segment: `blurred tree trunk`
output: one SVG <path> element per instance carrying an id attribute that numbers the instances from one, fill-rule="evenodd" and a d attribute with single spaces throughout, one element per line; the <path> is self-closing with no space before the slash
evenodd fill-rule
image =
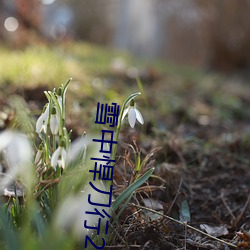
<path id="1" fill-rule="evenodd" d="M 110 22 L 110 16 L 113 15 L 112 10 L 113 4 L 116 1 L 110 0 L 112 1 L 94 0 L 74 0 L 68 1 L 70 0 L 64 0 L 64 2 L 67 2 L 73 10 L 75 19 L 73 23 L 73 27 L 75 34 L 76 39 L 83 39 L 92 42 L 103 44 L 110 44 L 112 40 L 112 36 L 113 32 L 112 33 L 113 25 L 111 20 Z"/>
<path id="2" fill-rule="evenodd" d="M 42 21 L 41 14 L 41 2 L 38 0 L 15 0 L 16 10 L 16 18 L 18 19 L 19 25 L 19 30 L 18 28 L 19 36 L 19 41 L 20 45 L 24 45 L 28 43 L 36 37 L 43 35 L 40 33 L 41 21 Z"/>
<path id="3" fill-rule="evenodd" d="M 36 0 L 16 0 L 15 3 L 16 3 L 17 19 L 19 20 L 20 24 L 24 29 L 28 30 L 39 31 L 40 27 L 41 19 L 41 5 L 40 1 Z"/>
<path id="4" fill-rule="evenodd" d="M 208 59 L 209 65 L 213 68 L 225 71 L 229 71 L 235 69 L 245 69 L 250 66 L 250 14 L 250 1 L 246 0 L 222 0 L 218 1 L 214 0 L 213 1 L 209 0 L 211 6 L 212 5 L 210 22 L 207 25 L 207 30 L 209 34 L 209 46 L 210 54 Z"/>
<path id="5" fill-rule="evenodd" d="M 225 71 L 240 70 L 247 70 L 250 66 L 250 0 L 211 0 L 207 1 L 203 0 L 187 0 L 183 1 L 167 0 L 157 0 L 161 2 L 161 9 L 165 11 L 165 32 L 166 42 L 165 44 L 166 58 L 179 62 L 193 64 L 200 64 L 209 68 Z M 161 13 L 164 15 L 164 11 Z"/>
<path id="6" fill-rule="evenodd" d="M 40 30 L 42 18 L 41 13 L 41 4 L 40 0 L 10 0 L 6 1 L 0 0 L 0 20 L 3 25 L 8 17 L 13 17 L 17 19 L 18 25 L 17 29 L 14 31 L 8 31 L 4 25 L 1 26 L 0 31 L 0 39 L 6 42 L 10 45 L 17 47 L 23 46 L 35 40 L 37 41 L 42 35 Z"/>

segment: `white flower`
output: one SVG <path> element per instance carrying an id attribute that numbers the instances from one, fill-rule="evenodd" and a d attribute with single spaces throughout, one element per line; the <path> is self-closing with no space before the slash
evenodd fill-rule
<path id="1" fill-rule="evenodd" d="M 58 133 L 59 129 L 59 118 L 58 113 L 55 107 L 53 107 L 52 110 L 50 118 L 50 129 L 52 134 L 55 135 Z"/>
<path id="2" fill-rule="evenodd" d="M 29 186 L 32 181 L 33 177 L 32 166 L 32 155 L 33 157 L 32 148 L 30 142 L 26 136 L 20 133 L 15 132 L 7 130 L 0 134 L 0 152 L 2 152 L 4 158 L 7 165 L 7 172 L 3 180 L 1 178 L 1 188 L 7 185 L 19 176 L 24 180 L 26 185 Z"/>
<path id="3" fill-rule="evenodd" d="M 93 230 L 84 228 L 84 223 L 87 219 L 87 226 L 95 226 L 98 222 L 98 216 L 92 216 L 86 213 L 86 211 L 91 212 L 95 212 L 95 206 L 89 204 L 88 199 L 88 195 L 91 194 L 91 201 L 96 202 L 103 204 L 107 204 L 108 200 L 107 196 L 95 191 L 88 183 L 82 186 L 82 191 L 78 194 L 71 194 L 63 200 L 61 204 L 56 211 L 55 216 L 54 224 L 56 228 L 59 232 L 66 233 L 71 233 L 79 239 L 84 240 L 86 235 L 91 235 L 93 232 Z M 104 185 L 101 183 L 95 183 L 95 187 L 101 190 L 105 190 L 106 192 Z M 105 208 L 105 211 L 109 214 L 111 213 L 110 208 Z M 106 215 L 103 221 L 110 219 Z M 98 209 L 102 214 L 101 209 Z"/>
<path id="4" fill-rule="evenodd" d="M 87 147 L 92 141 L 90 137 L 91 136 L 84 135 L 83 136 L 78 138 L 72 143 L 71 144 L 68 151 L 68 155 L 67 159 L 69 164 L 70 164 L 77 160 L 82 159 L 83 161 L 86 159 L 86 155 Z"/>
<path id="5" fill-rule="evenodd" d="M 51 160 L 51 166 L 55 169 L 57 165 L 58 166 L 64 169 L 66 165 L 67 164 L 71 164 L 79 160 L 83 162 L 86 158 L 86 153 L 87 147 L 92 141 L 90 137 L 89 136 L 85 136 L 77 139 L 72 143 L 71 144 L 67 150 L 65 150 L 63 141 L 61 143 L 57 149 L 56 149 L 52 155 Z"/>
<path id="6" fill-rule="evenodd" d="M 51 166 L 54 168 L 56 168 L 57 164 L 60 168 L 64 169 L 66 164 L 67 158 L 67 153 L 65 149 L 62 145 L 59 145 L 59 146 L 54 152 L 52 155 L 51 160 Z"/>
<path id="7" fill-rule="evenodd" d="M 41 115 L 38 119 L 36 125 L 36 132 L 39 133 L 43 131 L 44 131 L 45 134 L 47 131 L 47 127 L 49 116 L 49 105 L 48 103 L 45 109 Z"/>
<path id="8" fill-rule="evenodd" d="M 128 120 L 131 127 L 134 128 L 136 122 L 136 118 L 141 124 L 144 124 L 144 120 L 142 116 L 142 115 L 139 110 L 135 107 L 134 100 L 131 100 L 130 105 L 129 107 L 125 109 L 123 114 L 122 119 L 123 120 L 128 113 Z"/>

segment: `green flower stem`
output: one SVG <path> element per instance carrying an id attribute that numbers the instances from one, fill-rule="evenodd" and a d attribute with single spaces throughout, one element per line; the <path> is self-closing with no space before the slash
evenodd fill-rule
<path id="1" fill-rule="evenodd" d="M 63 86 L 62 93 L 62 127 L 66 126 L 65 125 L 65 103 L 66 99 L 65 96 L 66 98 L 66 93 L 68 86 L 72 79 L 73 78 L 70 78 L 67 83 Z"/>
<path id="2" fill-rule="evenodd" d="M 63 127 L 63 136 L 65 143 L 65 145 L 64 145 L 66 149 L 70 149 L 69 148 L 71 142 L 69 134 L 66 128 L 67 127 Z"/>
<path id="3" fill-rule="evenodd" d="M 48 149 L 49 142 L 49 138 L 46 134 L 46 140 L 44 144 L 45 154 L 45 159 L 46 165 L 50 162 L 49 157 L 49 147 Z"/>
<path id="4" fill-rule="evenodd" d="M 53 153 L 56 149 L 56 135 L 52 135 L 52 143 Z"/>
<path id="5" fill-rule="evenodd" d="M 47 165 L 50 161 L 49 156 L 50 155 L 49 153 L 51 149 L 50 146 L 50 139 L 48 131 L 49 131 L 50 127 L 50 117 L 52 109 L 52 102 L 50 97 L 48 93 L 48 92 L 44 91 L 46 92 L 44 92 L 49 102 L 48 104 L 49 106 L 49 114 L 47 126 L 46 130 L 47 132 L 45 134 L 45 151 L 46 159 L 46 163 Z"/>

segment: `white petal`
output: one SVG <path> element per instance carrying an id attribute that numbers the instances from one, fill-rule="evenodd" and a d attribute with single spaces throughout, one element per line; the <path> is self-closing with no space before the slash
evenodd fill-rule
<path id="1" fill-rule="evenodd" d="M 89 226 L 95 226 L 98 222 L 98 216 L 91 216 L 85 213 L 86 211 L 91 212 L 95 212 L 93 205 L 89 204 L 88 200 L 88 196 L 90 193 L 92 202 L 97 202 L 102 204 L 106 204 L 108 200 L 106 196 L 100 193 L 93 190 L 87 182 L 87 185 L 84 185 L 80 194 L 69 194 L 62 202 L 58 207 L 57 211 L 55 213 L 55 219 L 54 221 L 56 229 L 60 232 L 66 233 L 71 232 L 79 239 L 85 239 L 86 235 L 90 235 L 93 231 L 85 228 L 84 225 L 85 220 L 87 220 Z M 104 190 L 105 188 L 98 183 L 94 185 L 99 189 Z M 112 212 L 107 208 L 104 210 L 109 214 Z"/>
<path id="2" fill-rule="evenodd" d="M 58 205 L 59 208 L 56 214 L 55 223 L 56 227 L 63 232 L 67 232 L 68 230 L 72 230 L 74 225 L 76 222 L 78 218 L 79 212 L 81 212 L 79 208 L 80 207 L 79 202 L 79 197 L 72 196 L 68 196 L 67 198 L 63 200 L 63 202 L 59 207 Z M 84 209 L 83 211 L 87 210 L 83 207 L 80 209 Z M 88 204 L 87 199 L 86 197 L 86 204 Z"/>
<path id="3" fill-rule="evenodd" d="M 123 113 L 122 117 L 122 121 L 124 119 L 129 110 L 129 108 L 126 108 Z"/>
<path id="4" fill-rule="evenodd" d="M 50 122 L 50 126 L 51 132 L 54 136 L 55 135 L 58 133 L 59 129 L 59 123 L 58 116 L 54 114 L 52 116 L 51 114 Z"/>
<path id="5" fill-rule="evenodd" d="M 42 131 L 42 127 L 44 122 L 44 113 L 42 113 L 40 117 L 38 119 L 36 123 L 36 132 L 39 133 Z"/>
<path id="6" fill-rule="evenodd" d="M 47 122 L 45 121 L 43 121 L 43 126 L 42 124 L 41 131 L 43 131 L 46 135 L 47 131 Z"/>
<path id="7" fill-rule="evenodd" d="M 62 96 L 57 96 L 57 100 L 59 104 L 61 111 L 62 109 Z"/>
<path id="8" fill-rule="evenodd" d="M 42 150 L 38 150 L 35 157 L 35 163 L 37 164 L 40 160 L 42 156 L 42 152 L 44 152 Z"/>
<path id="9" fill-rule="evenodd" d="M 49 114 L 49 106 L 48 104 L 45 110 L 40 116 L 37 121 L 36 126 L 36 132 L 39 133 L 43 130 L 46 134 L 48 120 Z"/>
<path id="10" fill-rule="evenodd" d="M 67 154 L 65 149 L 63 148 L 61 152 L 61 162 L 60 167 L 64 169 L 66 164 L 67 158 Z"/>
<path id="11" fill-rule="evenodd" d="M 7 130 L 1 133 L 0 134 L 0 151 L 1 151 L 7 147 L 13 138 L 14 137 L 14 133 L 10 131 Z"/>
<path id="12" fill-rule="evenodd" d="M 7 131 L 0 135 L 1 140 L 4 134 L 7 139 L 11 137 L 11 140 L 8 140 L 8 144 L 5 149 L 6 149 L 4 157 L 6 162 L 8 163 L 8 169 L 6 174 L 6 178 L 1 179 L 0 189 L 8 184 L 12 181 L 19 176 L 24 180 L 25 185 L 30 186 L 31 182 L 33 182 L 32 159 L 33 155 L 32 148 L 30 142 L 26 136 L 20 133 L 9 131 Z"/>
<path id="13" fill-rule="evenodd" d="M 83 156 L 86 154 L 87 146 L 88 145 L 92 142 L 92 139 L 87 135 L 83 136 L 85 137 L 81 137 L 75 140 L 71 143 L 67 156 L 68 157 L 67 159 L 69 163 L 71 163 L 79 157 L 80 155 Z"/>
<path id="14" fill-rule="evenodd" d="M 67 153 L 65 149 L 63 148 L 62 147 L 61 153 L 62 157 L 66 160 L 67 156 Z"/>
<path id="15" fill-rule="evenodd" d="M 9 144 L 6 150 L 6 157 L 8 158 L 9 166 L 9 167 L 13 168 L 22 166 L 27 165 L 31 163 L 32 155 L 32 148 L 28 139 L 25 135 L 17 133 L 14 133 L 14 136 L 12 140 Z"/>
<path id="16" fill-rule="evenodd" d="M 129 123 L 132 128 L 134 128 L 136 120 L 136 115 L 135 108 L 133 107 L 131 107 L 129 111 L 128 116 Z"/>
<path id="17" fill-rule="evenodd" d="M 48 121 L 49 115 L 49 106 L 51 105 L 48 104 L 43 114 L 44 114 L 44 120 L 47 121 Z"/>
<path id="18" fill-rule="evenodd" d="M 59 146 L 54 152 L 52 155 L 51 160 L 51 166 L 55 168 L 56 167 L 58 163 L 58 159 L 61 153 L 62 148 Z"/>
<path id="19" fill-rule="evenodd" d="M 63 158 L 59 159 L 58 160 L 58 164 L 59 168 L 60 168 L 64 169 L 65 167 L 65 160 L 64 162 Z"/>
<path id="20" fill-rule="evenodd" d="M 135 108 L 136 118 L 141 124 L 144 124 L 144 120 L 141 113 L 140 112 L 140 111 Z"/>

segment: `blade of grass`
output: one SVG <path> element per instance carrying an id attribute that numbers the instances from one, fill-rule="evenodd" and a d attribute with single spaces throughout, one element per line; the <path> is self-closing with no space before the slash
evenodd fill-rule
<path id="1" fill-rule="evenodd" d="M 115 224 L 116 222 L 119 218 L 121 214 L 127 206 L 127 205 L 132 197 L 133 196 L 133 192 L 132 192 L 124 203 L 122 207 L 116 215 L 112 223 Z"/>
<path id="2" fill-rule="evenodd" d="M 2 211 L 4 210 L 0 209 L 0 228 L 3 231 L 6 244 L 6 249 L 9 250 L 21 250 L 20 243 L 16 233 L 15 232 L 13 228 L 12 229 L 9 223 L 8 224 L 7 214 Z"/>

